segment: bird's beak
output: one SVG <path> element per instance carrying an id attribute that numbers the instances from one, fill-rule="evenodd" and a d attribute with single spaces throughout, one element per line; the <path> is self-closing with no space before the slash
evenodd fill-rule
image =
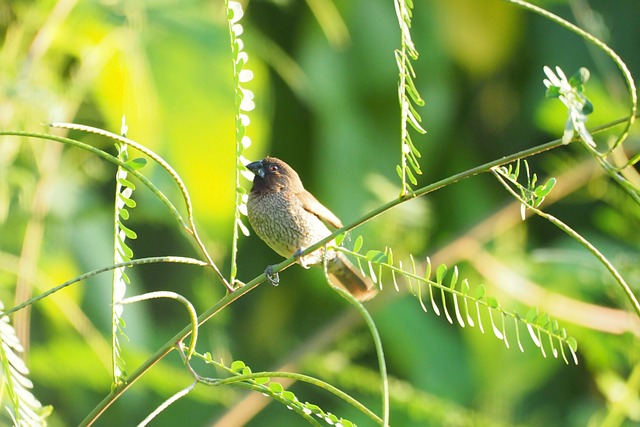
<path id="1" fill-rule="evenodd" d="M 260 161 L 256 161 L 245 165 L 246 168 L 252 172 L 257 176 L 264 178 L 265 174 L 263 166 L 261 159 Z"/>

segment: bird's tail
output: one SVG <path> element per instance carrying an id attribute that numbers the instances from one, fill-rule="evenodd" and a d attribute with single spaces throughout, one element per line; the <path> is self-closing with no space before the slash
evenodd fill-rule
<path id="1" fill-rule="evenodd" d="M 377 294 L 378 290 L 372 280 L 361 273 L 358 268 L 351 263 L 344 254 L 338 252 L 336 257 L 327 264 L 327 271 L 330 281 L 333 286 L 341 288 L 349 292 L 359 301 L 365 301 L 371 299 Z"/>

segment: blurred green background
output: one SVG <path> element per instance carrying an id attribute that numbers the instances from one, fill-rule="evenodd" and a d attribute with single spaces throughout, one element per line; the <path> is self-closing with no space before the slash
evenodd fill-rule
<path id="1" fill-rule="evenodd" d="M 475 177 L 389 211 L 354 231 L 365 236 L 365 249 L 393 248 L 396 256 L 459 264 L 461 275 L 474 286 L 484 283 L 506 309 L 525 313 L 532 304 L 558 319 L 579 342 L 579 366 L 568 366 L 539 352 L 524 335 L 525 352 L 521 354 L 512 338 L 510 350 L 489 331 L 453 326 L 430 310 L 426 315 L 404 286 L 397 294 L 391 284 L 368 305 L 382 335 L 392 387 L 392 426 L 486 425 L 567 426 L 640 425 L 638 323 L 621 291 L 593 257 L 561 232 L 538 218 L 520 222 L 518 207 L 489 175 Z M 234 95 L 226 17 L 222 0 L 55 1 L 0 0 L 0 129 L 62 133 L 43 124 L 72 121 L 119 132 L 122 114 L 126 116 L 129 137 L 161 154 L 182 176 L 192 196 L 197 224 L 212 255 L 227 275 L 233 218 L 234 182 Z M 251 160 L 274 154 L 296 167 L 306 187 L 348 224 L 398 194 L 399 118 L 394 50 L 401 42 L 392 0 L 255 0 L 245 2 L 243 40 L 255 78 L 247 85 L 257 97 L 248 132 L 254 143 L 244 154 Z M 420 110 L 427 135 L 413 137 L 422 154 L 422 185 L 561 136 L 566 114 L 560 102 L 545 99 L 542 67 L 560 65 L 569 75 L 583 65 L 592 71 L 586 92 L 596 108 L 588 124 L 594 126 L 628 115 L 626 88 L 614 63 L 576 36 L 542 18 L 498 0 L 431 0 L 415 2 L 412 36 L 419 52 L 416 83 L 427 105 Z M 111 264 L 114 166 L 85 152 L 48 141 L 0 137 L 0 299 L 6 308 L 89 270 Z M 240 358 L 255 371 L 288 368 L 330 381 L 379 412 L 379 388 L 371 338 L 343 300 L 326 286 L 321 272 L 292 267 L 282 274 L 280 287 L 260 286 L 202 326 L 198 349 L 226 362 Z M 28 343 L 27 359 L 37 398 L 55 407 L 50 426 L 77 425 L 110 390 L 110 277 L 103 275 L 54 295 L 13 320 L 22 339 Z M 618 267 L 638 295 L 640 210 L 595 165 L 576 143 L 530 160 L 539 177 L 555 176 L 560 180 L 547 208 L 595 244 Z M 283 406 L 272 402 L 263 410 L 240 389 L 199 386 L 158 417 L 153 426 L 294 426 L 307 424 Z M 597 34 L 619 53 L 635 77 L 640 75 L 640 3 L 636 0 L 601 2 L 550 0 L 536 2 Z M 127 306 L 124 355 L 130 373 L 188 322 L 178 304 L 162 301 Z M 135 425 L 169 396 L 190 382 L 177 356 L 173 353 L 109 408 L 96 425 Z M 140 185 L 128 226 L 139 234 L 131 245 L 137 257 L 168 255 L 198 256 L 162 205 Z M 223 296 L 224 289 L 209 272 L 187 266 L 153 265 L 131 269 L 129 295 L 154 290 L 172 290 L 189 298 L 201 312 Z M 238 279 L 247 281 L 281 259 L 253 235 L 240 241 Z M 294 384 L 297 397 L 365 426 L 370 422 L 342 402 L 310 386 Z M 179 192 L 159 167 L 143 169 L 175 201 Z M 112 151 L 106 139 L 71 131 L 70 136 Z M 638 151 L 638 132 L 634 129 L 626 147 L 629 157 Z"/>

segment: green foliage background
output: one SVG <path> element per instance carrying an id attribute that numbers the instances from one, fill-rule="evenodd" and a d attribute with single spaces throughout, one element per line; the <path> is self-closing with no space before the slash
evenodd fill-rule
<path id="1" fill-rule="evenodd" d="M 517 205 L 489 175 L 473 178 L 398 207 L 358 229 L 370 248 L 393 247 L 397 256 L 434 256 L 434 262 L 456 263 L 473 284 L 484 283 L 501 304 L 525 313 L 531 304 L 561 320 L 580 344 L 578 367 L 542 357 L 531 344 L 524 354 L 479 331 L 458 328 L 422 308 L 405 290 L 398 295 L 390 286 L 368 305 L 381 332 L 392 383 L 392 425 L 527 425 L 536 426 L 633 425 L 640 422 L 638 323 L 618 287 L 591 255 L 541 219 L 519 222 Z M 125 113 L 130 137 L 161 154 L 183 177 L 192 197 L 200 232 L 216 261 L 227 272 L 233 217 L 234 183 L 234 104 L 228 31 L 223 1 L 0 1 L 0 129 L 46 131 L 44 123 L 70 121 L 117 131 Z M 244 39 L 257 106 L 248 131 L 254 143 L 245 154 L 251 160 L 274 154 L 295 167 L 307 188 L 347 223 L 398 195 L 398 141 L 397 70 L 392 52 L 400 42 L 393 2 L 380 0 L 319 1 L 255 0 L 245 4 Z M 596 108 L 588 124 L 595 126 L 627 115 L 627 94 L 615 65 L 564 29 L 498 0 L 432 0 L 415 2 L 412 35 L 421 56 L 415 64 L 418 88 L 427 104 L 420 112 L 428 134 L 413 138 L 422 151 L 422 185 L 560 136 L 566 115 L 559 102 L 544 99 L 543 65 L 559 65 L 569 73 L 584 65 L 592 71 L 587 93 Z M 9 308 L 27 291 L 36 294 L 82 273 L 111 263 L 114 167 L 90 155 L 49 141 L 0 138 L 0 300 Z M 371 337 L 342 300 L 326 286 L 321 272 L 293 267 L 282 274 L 279 288 L 264 284 L 202 326 L 198 348 L 228 362 L 240 358 L 255 371 L 282 367 L 326 379 L 378 411 L 379 389 Z M 33 306 L 29 328 L 18 316 L 13 321 L 28 343 L 27 361 L 39 400 L 55 407 L 50 426 L 76 425 L 110 390 L 110 280 L 99 276 Z M 637 294 L 640 275 L 640 211 L 597 167 L 580 147 L 568 146 L 531 159 L 538 175 L 555 175 L 566 196 L 546 208 L 596 244 L 621 270 Z M 561 0 L 537 2 L 600 36 L 623 57 L 634 76 L 639 76 L 640 4 L 634 0 L 595 2 Z M 131 371 L 189 321 L 177 303 L 157 301 L 127 306 L 124 357 Z M 157 366 L 107 411 L 97 425 L 134 425 L 190 380 L 175 354 Z M 165 289 L 183 294 L 202 311 L 224 295 L 224 288 L 211 273 L 192 267 L 160 264 L 129 269 L 132 293 Z M 164 208 L 143 188 L 133 194 L 138 204 L 127 224 L 139 234 L 132 246 L 137 256 L 196 255 Z M 154 425 L 241 425 L 219 421 L 226 413 L 250 413 L 242 389 L 200 387 L 159 416 Z M 253 235 L 240 241 L 238 279 L 247 281 L 280 259 Z M 296 396 L 366 426 L 355 410 L 310 386 L 294 384 Z M 303 420 L 273 402 L 245 425 L 256 426 L 305 425 Z M 170 194 L 179 194 L 158 167 L 151 175 Z M 572 313 L 570 304 L 556 304 L 559 294 L 591 305 Z M 71 132 L 73 136 L 104 147 L 105 139 Z M 631 130 L 629 156 L 638 152 L 638 131 Z M 620 332 L 597 331 L 607 320 Z M 510 215 L 485 220 L 506 208 Z M 515 280 L 495 265 L 528 281 Z"/>

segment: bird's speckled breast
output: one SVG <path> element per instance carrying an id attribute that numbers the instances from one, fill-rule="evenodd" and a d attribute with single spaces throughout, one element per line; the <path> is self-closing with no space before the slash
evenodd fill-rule
<path id="1" fill-rule="evenodd" d="M 329 235 L 330 231 L 318 217 L 305 210 L 300 202 L 294 195 L 287 197 L 284 193 L 278 191 L 252 194 L 247 203 L 248 217 L 252 227 L 258 236 L 272 249 L 285 258 L 292 256 L 296 251 L 307 247 Z M 313 264 L 320 261 L 309 258 L 304 258 L 308 263 Z"/>

